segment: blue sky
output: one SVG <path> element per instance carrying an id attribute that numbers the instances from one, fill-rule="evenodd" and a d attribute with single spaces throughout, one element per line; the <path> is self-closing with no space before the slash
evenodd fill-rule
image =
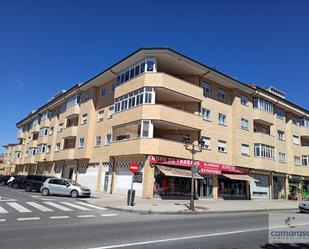
<path id="1" fill-rule="evenodd" d="M 61 89 L 67 89 L 78 82 L 85 81 L 140 47 L 157 46 L 168 46 L 235 77 L 244 82 L 256 83 L 262 86 L 272 85 L 284 91 L 290 101 L 309 109 L 308 92 L 309 66 L 309 2 L 305 0 L 291 1 L 227 1 L 160 1 L 97 1 L 23 0 L 1 0 L 0 5 L 0 83 L 2 95 L 0 99 L 1 110 L 0 145 L 16 141 L 16 123 L 30 112 L 43 104 Z"/>

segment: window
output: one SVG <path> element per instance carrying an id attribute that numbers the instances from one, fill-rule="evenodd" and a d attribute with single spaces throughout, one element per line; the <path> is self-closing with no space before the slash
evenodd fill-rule
<path id="1" fill-rule="evenodd" d="M 16 158 L 22 158 L 22 152 L 20 151 L 15 151 L 14 156 Z"/>
<path id="2" fill-rule="evenodd" d="M 241 147 L 241 154 L 247 156 L 249 155 L 249 145 L 245 144 L 242 144 Z"/>
<path id="3" fill-rule="evenodd" d="M 221 152 L 226 152 L 226 141 L 220 140 L 218 140 L 218 151 Z"/>
<path id="4" fill-rule="evenodd" d="M 155 57 L 147 57 L 146 60 L 146 71 L 149 72 L 155 72 L 156 70 L 156 61 Z M 133 70 L 133 76 L 134 74 L 134 68 Z"/>
<path id="5" fill-rule="evenodd" d="M 66 105 L 66 109 L 67 109 L 75 105 L 80 103 L 80 95 L 75 95 L 71 97 L 67 100 Z"/>
<path id="6" fill-rule="evenodd" d="M 102 137 L 100 136 L 96 136 L 95 146 L 97 146 L 95 147 L 101 146 L 102 141 Z"/>
<path id="7" fill-rule="evenodd" d="M 202 109 L 202 115 L 204 120 L 211 121 L 211 111 L 209 109 L 203 108 Z"/>
<path id="8" fill-rule="evenodd" d="M 64 128 L 64 124 L 62 123 L 60 123 L 58 127 L 58 132 L 62 132 Z"/>
<path id="9" fill-rule="evenodd" d="M 219 113 L 218 114 L 218 120 L 220 125 L 226 125 L 226 115 Z"/>
<path id="10" fill-rule="evenodd" d="M 142 120 L 141 136 L 142 137 L 149 138 L 147 137 L 152 137 L 150 130 L 151 127 L 150 126 L 152 125 L 150 120 Z"/>
<path id="11" fill-rule="evenodd" d="M 104 111 L 102 110 L 103 111 L 99 111 L 98 114 L 98 120 L 97 121 L 99 122 L 103 120 L 104 118 Z"/>
<path id="12" fill-rule="evenodd" d="M 206 82 L 202 82 L 202 85 L 201 83 L 203 90 L 203 92 L 204 96 L 209 95 L 211 95 L 211 85 L 210 84 Z"/>
<path id="13" fill-rule="evenodd" d="M 111 144 L 112 137 L 111 134 L 107 134 L 106 137 L 106 143 L 104 144 L 108 145 Z"/>
<path id="14" fill-rule="evenodd" d="M 284 119 L 285 115 L 285 113 L 282 109 L 278 108 L 275 108 L 275 114 L 278 119 Z"/>
<path id="15" fill-rule="evenodd" d="M 49 127 L 42 127 L 44 128 L 40 128 L 40 132 L 39 135 L 40 137 L 45 136 L 49 134 Z"/>
<path id="16" fill-rule="evenodd" d="M 104 87 L 102 88 L 101 89 L 101 95 L 102 97 L 107 95 L 107 89 L 108 88 Z"/>
<path id="17" fill-rule="evenodd" d="M 52 126 L 49 130 L 49 135 L 52 135 L 54 130 L 54 128 Z"/>
<path id="18" fill-rule="evenodd" d="M 46 153 L 50 153 L 51 149 L 51 145 L 47 145 L 46 152 Z"/>
<path id="19" fill-rule="evenodd" d="M 55 152 L 56 152 L 60 151 L 61 145 L 61 143 L 56 143 L 56 145 Z"/>
<path id="20" fill-rule="evenodd" d="M 241 128 L 244 129 L 248 130 L 249 128 L 249 124 L 247 119 L 241 118 Z"/>
<path id="21" fill-rule="evenodd" d="M 246 105 L 247 107 L 248 103 L 248 96 L 244 95 L 242 95 L 240 96 L 241 102 L 242 105 Z"/>
<path id="22" fill-rule="evenodd" d="M 109 107 L 109 109 L 108 118 L 112 118 L 112 117 L 114 113 L 114 106 L 113 106 Z"/>
<path id="23" fill-rule="evenodd" d="M 294 164 L 297 166 L 301 166 L 301 157 L 299 156 L 294 156 Z"/>
<path id="24" fill-rule="evenodd" d="M 148 87 L 144 87 L 146 88 L 141 88 L 133 92 L 126 94 L 115 99 L 115 113 L 128 109 L 132 108 L 139 105 L 146 104 L 154 104 L 155 102 L 155 93 L 154 88 Z"/>
<path id="25" fill-rule="evenodd" d="M 272 102 L 269 101 L 265 99 L 259 97 L 255 97 L 253 100 L 253 107 L 256 108 L 269 112 L 273 113 L 273 106 Z"/>
<path id="26" fill-rule="evenodd" d="M 47 145 L 45 144 L 39 144 L 37 148 L 37 154 L 46 153 L 47 147 Z"/>
<path id="27" fill-rule="evenodd" d="M 300 145 L 300 140 L 299 136 L 297 136 L 293 135 L 293 143 L 297 145 Z"/>
<path id="28" fill-rule="evenodd" d="M 295 125 L 299 126 L 300 124 L 300 122 L 298 118 L 294 116 L 292 116 L 291 119 L 293 125 Z"/>
<path id="29" fill-rule="evenodd" d="M 302 165 L 305 166 L 309 166 L 309 155 L 303 155 L 302 158 Z"/>
<path id="30" fill-rule="evenodd" d="M 84 148 L 85 143 L 85 139 L 84 138 L 80 138 L 79 141 L 79 148 Z"/>
<path id="31" fill-rule="evenodd" d="M 44 111 L 46 112 L 43 112 L 41 117 L 40 120 L 43 121 L 50 118 L 51 114 L 50 116 L 51 113 L 48 111 Z"/>
<path id="32" fill-rule="evenodd" d="M 279 152 L 279 162 L 282 163 L 286 163 L 286 154 L 281 152 Z"/>
<path id="33" fill-rule="evenodd" d="M 277 133 L 277 139 L 280 140 L 284 141 L 285 139 L 285 133 L 282 131 L 278 130 Z"/>
<path id="34" fill-rule="evenodd" d="M 88 120 L 88 114 L 87 113 L 82 115 L 81 124 L 87 124 Z"/>
<path id="35" fill-rule="evenodd" d="M 254 155 L 255 157 L 259 157 L 269 159 L 275 159 L 275 155 L 274 148 L 275 147 L 263 144 L 254 144 Z"/>
<path id="36" fill-rule="evenodd" d="M 218 99 L 224 101 L 226 98 L 226 91 L 222 89 L 218 89 Z"/>
<path id="37" fill-rule="evenodd" d="M 309 128 L 309 119 L 307 118 L 302 118 L 300 121 L 300 126 L 302 127 Z"/>
<path id="38" fill-rule="evenodd" d="M 91 91 L 89 90 L 87 91 L 85 91 L 83 95 L 83 99 L 85 103 L 86 102 L 92 98 L 91 93 Z"/>
<path id="39" fill-rule="evenodd" d="M 202 136 L 201 138 L 204 143 L 203 148 L 204 149 L 210 149 L 210 141 L 211 141 L 209 137 L 206 137 Z"/>

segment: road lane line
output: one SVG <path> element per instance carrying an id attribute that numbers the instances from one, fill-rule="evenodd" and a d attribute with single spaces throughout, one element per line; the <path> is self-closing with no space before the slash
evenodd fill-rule
<path id="1" fill-rule="evenodd" d="M 6 204 L 10 206 L 19 212 L 22 213 L 32 212 L 32 211 L 19 204 L 15 202 L 10 202 L 12 203 L 8 203 Z"/>
<path id="2" fill-rule="evenodd" d="M 94 205 L 82 202 L 76 202 L 80 205 L 83 205 L 89 207 L 100 210 L 106 210 L 106 208 L 101 207 Z"/>
<path id="3" fill-rule="evenodd" d="M 5 219 L 0 219 L 0 222 L 5 222 L 7 220 Z"/>
<path id="4" fill-rule="evenodd" d="M 68 202 L 60 202 L 60 203 L 74 208 L 84 211 L 88 211 L 91 209 L 84 207 Z"/>
<path id="5" fill-rule="evenodd" d="M 117 214 L 103 214 L 100 216 L 105 217 L 117 216 Z"/>
<path id="6" fill-rule="evenodd" d="M 88 248 L 91 249 L 107 249 L 120 248 L 131 247 L 136 246 L 153 244 L 160 243 L 176 241 L 186 240 L 204 238 L 208 237 L 221 236 L 242 233 L 254 232 L 259 231 L 268 230 L 268 227 L 263 227 L 265 228 L 260 228 L 243 230 L 239 230 L 227 232 L 221 232 L 209 234 L 196 235 L 181 237 L 172 238 L 156 240 L 146 241 L 137 242 L 124 244 L 113 245 L 98 247 L 92 248 Z"/>
<path id="7" fill-rule="evenodd" d="M 38 220 L 41 218 L 39 217 L 28 217 L 24 218 L 17 218 L 17 221 L 25 221 L 34 220 Z"/>
<path id="8" fill-rule="evenodd" d="M 53 212 L 53 210 L 46 207 L 42 205 L 35 202 L 26 202 L 27 204 L 38 209 L 43 212 Z"/>
<path id="9" fill-rule="evenodd" d="M 0 213 L 8 213 L 5 209 L 0 206 Z"/>
<path id="10" fill-rule="evenodd" d="M 48 218 L 53 219 L 66 219 L 70 217 L 68 216 L 51 216 Z"/>
<path id="11" fill-rule="evenodd" d="M 78 218 L 89 218 L 94 217 L 94 215 L 77 215 Z"/>
<path id="12" fill-rule="evenodd" d="M 73 210 L 64 206 L 51 202 L 44 202 L 44 203 L 49 205 L 55 208 L 59 209 L 63 211 L 73 211 Z"/>

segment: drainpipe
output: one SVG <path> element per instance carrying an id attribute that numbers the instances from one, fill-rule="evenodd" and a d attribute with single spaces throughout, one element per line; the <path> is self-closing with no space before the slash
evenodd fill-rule
<path id="1" fill-rule="evenodd" d="M 79 172 L 79 159 L 75 160 L 77 161 L 77 165 L 75 175 L 75 182 L 77 182 L 77 180 Z"/>
<path id="2" fill-rule="evenodd" d="M 110 190 L 110 194 L 112 194 L 113 184 L 114 180 L 115 166 L 115 158 L 114 156 L 110 156 L 110 161 L 112 161 L 112 164 L 111 169 L 112 169 L 110 173 L 111 173 L 110 176 L 111 174 L 111 179 Z"/>
<path id="3" fill-rule="evenodd" d="M 199 77 L 199 86 L 201 87 L 202 80 L 205 76 L 211 72 L 211 70 L 208 71 Z M 199 113 L 201 113 L 201 102 L 199 102 Z"/>

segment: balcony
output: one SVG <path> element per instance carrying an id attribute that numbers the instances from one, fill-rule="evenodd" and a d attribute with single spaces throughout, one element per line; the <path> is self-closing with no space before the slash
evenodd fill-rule
<path id="1" fill-rule="evenodd" d="M 55 152 L 53 159 L 56 161 L 59 160 L 72 160 L 74 159 L 75 149 L 76 148 L 71 148 L 69 149 L 64 149 L 58 152 Z"/>
<path id="2" fill-rule="evenodd" d="M 40 127 L 48 127 L 50 124 L 50 119 L 47 118 L 45 119 L 44 120 L 40 122 Z"/>
<path id="3" fill-rule="evenodd" d="M 113 142 L 110 146 L 111 155 L 115 156 L 136 154 L 157 155 L 169 156 L 183 158 L 191 158 L 190 152 L 185 149 L 183 143 L 164 139 L 158 138 L 135 138 L 137 139 L 124 140 Z"/>
<path id="4" fill-rule="evenodd" d="M 116 98 L 133 91 L 146 86 L 147 87 L 164 88 L 192 98 L 199 101 L 203 101 L 203 89 L 198 86 L 178 78 L 165 73 L 146 73 L 129 81 L 129 84 L 125 84 L 117 87 L 115 91 L 115 98 Z"/>
<path id="5" fill-rule="evenodd" d="M 28 144 L 28 148 L 33 147 L 37 147 L 38 143 L 38 140 L 31 140 Z"/>
<path id="6" fill-rule="evenodd" d="M 76 115 L 78 116 L 80 113 L 80 105 L 78 104 L 76 104 L 72 106 L 67 109 L 66 110 L 64 114 L 65 114 L 65 117 L 68 117 Z"/>
<path id="7" fill-rule="evenodd" d="M 275 137 L 269 134 L 267 134 L 260 132 L 254 132 L 253 137 L 254 144 L 255 143 L 260 143 L 268 145 L 275 146 L 275 141 L 276 141 Z"/>
<path id="8" fill-rule="evenodd" d="M 144 104 L 131 109 L 130 109 L 114 114 L 113 121 L 114 125 L 128 123 L 143 119 L 148 120 L 153 120 L 167 122 L 172 123 L 197 130 L 200 130 L 203 125 L 203 121 L 201 116 L 188 112 L 174 108 L 164 105 L 160 105 Z"/>
<path id="9" fill-rule="evenodd" d="M 67 127 L 62 131 L 61 136 L 64 138 L 76 137 L 77 135 L 78 130 L 78 126 L 69 126 L 71 127 Z"/>
<path id="10" fill-rule="evenodd" d="M 275 117 L 273 113 L 267 112 L 257 108 L 254 108 L 253 111 L 253 120 L 254 120 L 269 126 L 274 124 Z"/>

